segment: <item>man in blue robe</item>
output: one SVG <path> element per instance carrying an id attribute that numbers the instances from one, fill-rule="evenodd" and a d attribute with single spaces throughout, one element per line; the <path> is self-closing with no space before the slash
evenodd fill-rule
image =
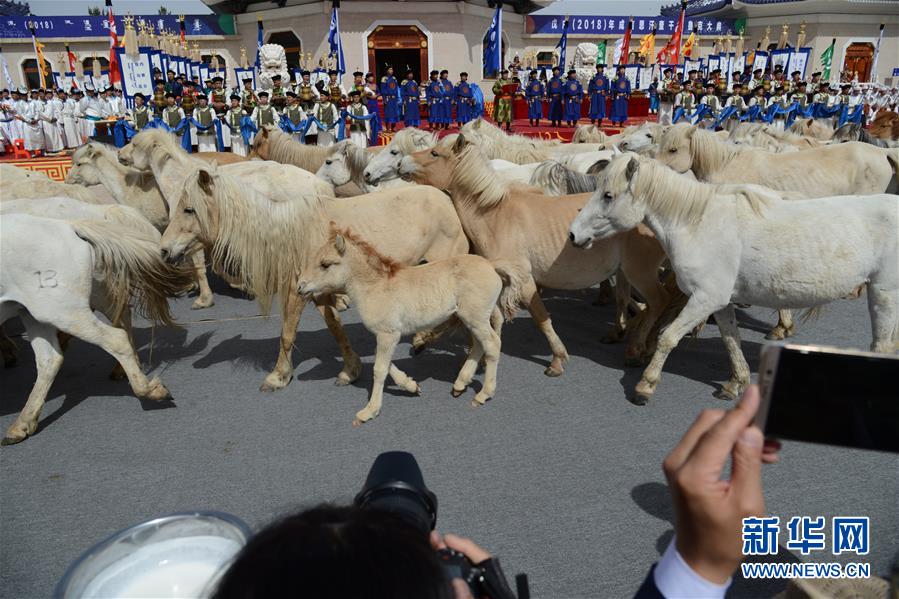
<path id="1" fill-rule="evenodd" d="M 532 70 L 529 75 L 529 79 L 526 86 L 525 91 L 526 100 L 528 104 L 528 115 L 530 126 L 539 127 L 543 112 L 543 102 L 545 95 L 545 89 L 543 83 L 537 79 L 537 70 Z"/>
<path id="2" fill-rule="evenodd" d="M 428 109 L 428 114 L 429 130 L 439 130 L 443 121 L 443 86 L 438 78 L 438 70 L 432 70 L 430 73 L 430 79 L 425 90 Z"/>
<path id="3" fill-rule="evenodd" d="M 602 126 L 602 121 L 606 115 L 606 100 L 609 90 L 609 83 L 604 74 L 605 64 L 597 64 L 596 69 L 597 73 L 590 81 L 588 87 L 588 94 L 590 98 L 590 103 L 589 116 L 592 124 Z"/>
<path id="4" fill-rule="evenodd" d="M 456 102 L 456 122 L 460 127 L 471 120 L 474 110 L 474 100 L 471 86 L 468 82 L 468 72 L 460 72 L 460 81 L 455 87 L 454 94 Z"/>
<path id="5" fill-rule="evenodd" d="M 612 85 L 611 91 L 613 99 L 612 109 L 610 118 L 614 126 L 617 123 L 621 127 L 627 121 L 628 115 L 628 103 L 631 90 L 630 83 L 625 74 L 625 67 L 619 66 L 617 72 L 617 77 Z"/>
<path id="6" fill-rule="evenodd" d="M 418 83 L 414 79 L 414 71 L 408 70 L 401 89 L 403 102 L 403 121 L 405 126 L 420 127 L 420 92 Z"/>
<path id="7" fill-rule="evenodd" d="M 568 77 L 565 82 L 564 92 L 566 111 L 566 118 L 569 127 L 574 127 L 580 118 L 583 93 L 583 89 L 582 85 L 576 78 L 576 70 L 572 69 L 568 71 Z"/>
<path id="8" fill-rule="evenodd" d="M 396 124 L 399 120 L 399 85 L 394 75 L 393 67 L 388 65 L 386 76 L 382 77 L 380 88 L 380 93 L 382 98 L 384 109 L 386 128 L 387 132 L 391 132 L 395 131 Z"/>
<path id="9" fill-rule="evenodd" d="M 448 71 L 443 69 L 440 73 L 440 81 L 443 86 L 443 91 L 442 114 L 443 120 L 442 124 L 444 129 L 449 128 L 452 121 L 453 104 L 455 100 L 455 90 L 454 85 L 448 78 Z"/>
<path id="10" fill-rule="evenodd" d="M 548 83 L 547 88 L 547 94 L 550 99 L 549 113 L 548 117 L 552 126 L 561 127 L 564 114 L 563 97 L 564 83 L 560 76 L 560 68 L 557 66 L 552 68 L 552 77 Z"/>

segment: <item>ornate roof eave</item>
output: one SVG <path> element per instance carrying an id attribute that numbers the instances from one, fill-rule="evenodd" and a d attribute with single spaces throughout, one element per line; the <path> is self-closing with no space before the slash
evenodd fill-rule
<path id="1" fill-rule="evenodd" d="M 263 12 L 270 9 L 317 3 L 323 0 L 202 0 L 215 14 L 244 14 L 250 12 Z M 542 7 L 531 0 L 503 0 L 503 5 L 511 7 L 517 14 L 528 14 Z M 495 0 L 456 0 L 487 6 L 495 8 Z M 343 0 L 343 2 L 356 1 L 360 0 Z M 430 0 L 417 0 L 421 2 Z"/>
<path id="2" fill-rule="evenodd" d="M 803 13 L 812 14 L 825 13 L 848 14 L 856 13 L 865 14 L 899 14 L 899 3 L 894 0 L 688 0 L 687 16 L 701 15 L 734 18 L 758 16 L 772 16 Z M 661 13 L 666 16 L 678 16 L 680 9 L 680 2 L 662 7 Z"/>

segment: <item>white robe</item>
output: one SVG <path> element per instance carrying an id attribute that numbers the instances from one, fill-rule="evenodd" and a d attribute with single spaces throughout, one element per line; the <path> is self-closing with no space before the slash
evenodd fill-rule
<path id="1" fill-rule="evenodd" d="M 42 114 L 44 138 L 47 152 L 57 152 L 62 151 L 65 147 L 61 117 L 62 117 L 62 102 L 57 98 L 53 98 L 44 104 Z"/>
<path id="2" fill-rule="evenodd" d="M 62 113 L 61 111 L 65 142 L 66 148 L 74 148 L 83 144 L 82 131 L 76 117 L 78 106 L 76 101 L 72 98 L 68 98 L 63 104 Z"/>
<path id="3" fill-rule="evenodd" d="M 25 123 L 21 120 L 17 119 L 10 123 L 10 133 L 15 137 L 12 139 L 24 139 Z M 27 109 L 28 103 L 27 101 L 20 100 L 13 102 L 13 107 L 16 116 L 22 116 Z"/>
<path id="4" fill-rule="evenodd" d="M 85 139 L 91 138 L 96 132 L 94 121 L 99 119 L 102 115 L 102 106 L 100 101 L 96 96 L 92 97 L 87 96 L 80 101 L 80 109 L 83 117 L 81 120 L 82 130 L 82 134 Z"/>
<path id="5" fill-rule="evenodd" d="M 314 116 L 323 123 L 327 124 L 327 121 L 323 118 L 328 112 L 332 112 L 332 118 L 328 120 L 335 124 L 339 117 L 339 113 L 336 107 L 332 102 L 327 105 L 319 104 L 315 105 Z M 334 144 L 336 140 L 332 129 L 327 131 L 320 130 L 318 133 L 317 146 L 330 146 Z"/>
<path id="6" fill-rule="evenodd" d="M 234 112 L 238 113 L 241 117 L 246 115 L 246 112 L 239 108 L 235 111 L 229 108 L 224 117 L 224 121 L 222 126 L 223 140 L 224 147 L 230 147 L 232 152 L 241 156 L 248 156 L 247 147 L 243 139 L 239 126 L 232 129 L 224 123 L 230 123 Z"/>
<path id="7" fill-rule="evenodd" d="M 351 143 L 359 147 L 364 149 L 368 147 L 368 141 L 370 134 L 370 121 L 363 121 L 364 127 L 364 131 L 351 131 L 350 136 Z M 366 105 L 361 105 L 364 117 L 368 115 L 368 111 Z M 348 129 L 354 121 L 349 117 L 347 117 L 348 121 L 347 125 Z M 348 112 L 352 110 L 352 106 L 347 108 Z"/>
<path id="8" fill-rule="evenodd" d="M 204 132 L 199 131 L 194 125 L 191 125 L 192 144 L 195 140 L 199 152 L 218 152 L 216 131 L 214 127 Z M 200 122 L 199 113 L 202 109 L 197 107 L 192 115 L 194 119 Z M 209 112 L 212 118 L 213 125 L 215 120 L 215 113 L 208 105 L 205 110 Z"/>
<path id="9" fill-rule="evenodd" d="M 25 148 L 30 151 L 41 150 L 45 148 L 42 119 L 43 107 L 43 102 L 39 100 L 30 100 L 23 116 L 25 119 Z"/>

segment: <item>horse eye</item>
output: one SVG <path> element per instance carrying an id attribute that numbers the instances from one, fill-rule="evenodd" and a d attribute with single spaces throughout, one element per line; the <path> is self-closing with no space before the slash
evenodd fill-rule
<path id="1" fill-rule="evenodd" d="M 323 270 L 327 270 L 331 265 L 331 263 L 326 261 L 322 261 L 320 264 L 320 266 Z"/>
<path id="2" fill-rule="evenodd" d="M 326 166 L 327 165 L 332 165 L 333 161 L 329 159 L 325 161 Z"/>
<path id="3" fill-rule="evenodd" d="M 391 155 L 397 155 L 398 153 L 398 151 L 396 150 L 392 150 L 390 151 Z"/>
<path id="4" fill-rule="evenodd" d="M 186 207 L 185 209 L 184 207 L 184 213 L 187 214 L 195 214 L 195 209 L 190 207 Z"/>
<path id="5" fill-rule="evenodd" d="M 607 201 L 611 201 L 612 199 L 612 194 L 608 192 L 605 192 L 603 195 L 603 199 Z"/>
<path id="6" fill-rule="evenodd" d="M 438 157 L 439 155 L 436 151 L 432 150 L 431 153 L 432 156 L 434 157 Z"/>
<path id="7" fill-rule="evenodd" d="M 676 153 L 678 151 L 677 148 L 672 148 L 668 151 L 671 153 Z"/>

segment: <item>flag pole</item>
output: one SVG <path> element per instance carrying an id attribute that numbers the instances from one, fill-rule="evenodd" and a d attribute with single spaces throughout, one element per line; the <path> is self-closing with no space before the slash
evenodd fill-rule
<path id="1" fill-rule="evenodd" d="M 872 65 L 870 78 L 870 82 L 877 83 L 877 68 L 880 48 L 884 30 L 885 26 L 885 23 L 881 23 L 880 25 L 878 38 L 874 53 L 873 61 Z"/>

